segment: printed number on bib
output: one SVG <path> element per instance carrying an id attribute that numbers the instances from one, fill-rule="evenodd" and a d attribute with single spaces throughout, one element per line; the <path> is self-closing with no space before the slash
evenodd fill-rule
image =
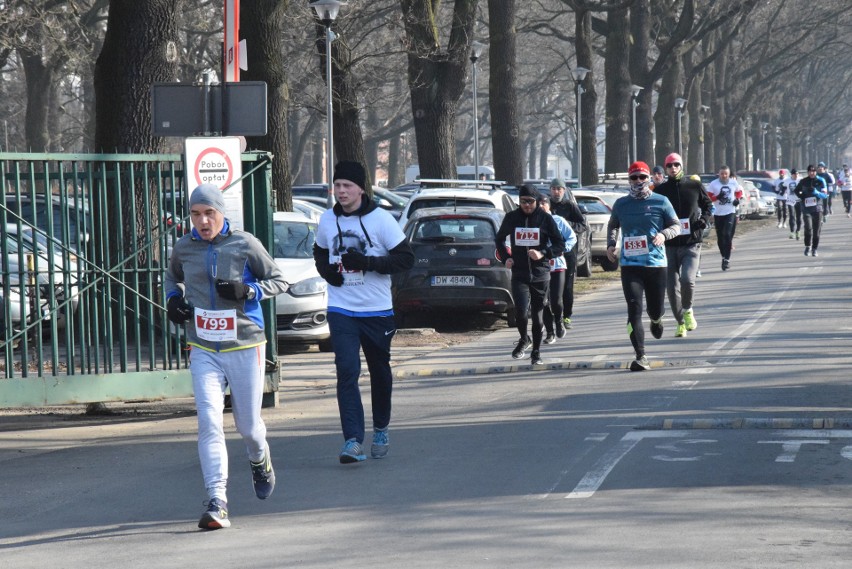
<path id="1" fill-rule="evenodd" d="M 236 310 L 206 310 L 195 308 L 195 321 L 196 333 L 199 338 L 209 341 L 217 342 L 224 341 L 236 341 L 237 337 L 236 324 Z"/>
<path id="2" fill-rule="evenodd" d="M 649 252 L 647 236 L 643 235 L 639 236 L 625 236 L 623 240 L 623 245 L 622 249 L 625 257 L 631 257 L 645 255 Z"/>
<path id="3" fill-rule="evenodd" d="M 688 235 L 692 232 L 690 231 L 691 227 L 690 220 L 687 218 L 683 218 L 685 219 L 680 219 L 681 227 L 680 235 Z"/>
<path id="4" fill-rule="evenodd" d="M 813 207 L 817 205 L 817 198 L 815 197 L 807 197 L 804 202 L 806 207 Z"/>
<path id="5" fill-rule="evenodd" d="M 538 246 L 540 243 L 540 228 L 516 228 L 514 233 L 515 239 L 515 244 L 519 246 Z"/>

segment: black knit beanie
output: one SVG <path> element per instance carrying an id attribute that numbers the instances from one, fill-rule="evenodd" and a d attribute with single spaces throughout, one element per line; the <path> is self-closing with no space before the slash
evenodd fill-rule
<path id="1" fill-rule="evenodd" d="M 337 163 L 334 171 L 333 180 L 344 179 L 348 180 L 365 190 L 366 195 L 372 199 L 372 192 L 371 188 L 366 187 L 366 173 L 364 168 L 359 162 L 353 161 L 341 161 Z"/>

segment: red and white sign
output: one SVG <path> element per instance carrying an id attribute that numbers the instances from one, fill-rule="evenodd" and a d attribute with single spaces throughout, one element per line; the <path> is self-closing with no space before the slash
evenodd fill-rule
<path id="1" fill-rule="evenodd" d="M 215 185 L 224 192 L 223 197 L 226 209 L 225 214 L 234 229 L 243 229 L 242 184 L 239 180 L 242 176 L 241 163 L 241 137 L 192 137 L 185 139 L 185 171 L 187 175 L 187 186 L 188 196 L 199 185 L 210 183 Z"/>

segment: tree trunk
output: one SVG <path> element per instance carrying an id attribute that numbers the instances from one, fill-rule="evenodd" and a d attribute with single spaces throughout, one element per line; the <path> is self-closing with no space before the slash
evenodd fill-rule
<path id="1" fill-rule="evenodd" d="M 27 150 L 33 152 L 44 152 L 50 150 L 51 138 L 49 133 L 48 122 L 51 89 L 54 78 L 54 73 L 52 69 L 44 64 L 40 54 L 21 54 L 22 62 L 26 77 L 27 102 L 25 124 L 25 134 Z"/>
<path id="2" fill-rule="evenodd" d="M 598 175 L 596 135 L 597 122 L 596 117 L 597 95 L 594 83 L 592 42 L 592 27 L 591 12 L 584 9 L 575 11 L 576 54 L 577 66 L 586 68 L 590 70 L 582 84 L 583 93 L 581 99 L 581 138 L 579 151 L 582 159 L 581 164 L 582 171 L 578 177 L 581 185 L 598 183 Z"/>
<path id="3" fill-rule="evenodd" d="M 495 178 L 520 186 L 524 178 L 520 128 L 518 118 L 516 68 L 515 0 L 489 0 L 490 64 L 489 95 L 492 132 L 492 149 L 494 158 Z"/>
<path id="4" fill-rule="evenodd" d="M 469 64 L 470 45 L 472 41 L 477 0 L 456 0 L 447 50 L 441 49 L 438 34 L 438 16 L 434 11 L 437 4 L 431 0 L 401 0 L 401 4 L 408 48 L 408 77 L 421 178 L 454 178 L 456 174 L 454 129 L 459 100 L 464 92 Z"/>
<path id="5" fill-rule="evenodd" d="M 631 162 L 630 152 L 632 132 L 632 113 L 631 82 L 629 64 L 629 21 L 627 9 L 609 11 L 607 20 L 608 26 L 608 35 L 606 45 L 605 70 L 606 94 L 606 140 L 605 173 L 626 172 Z"/>
<path id="6" fill-rule="evenodd" d="M 656 163 L 663 164 L 667 155 L 673 152 L 679 152 L 677 137 L 678 115 L 674 105 L 675 99 L 681 96 L 682 82 L 682 68 L 678 57 L 668 68 L 664 74 L 657 103 L 657 109 L 654 116 L 655 120 L 656 140 Z M 683 164 L 685 171 L 688 165 Z"/>
<path id="7" fill-rule="evenodd" d="M 636 0 L 630 9 L 630 29 L 633 40 L 630 50 L 630 71 L 633 84 L 643 87 L 637 100 L 638 104 L 636 109 L 637 149 L 637 159 L 650 163 L 655 162 L 653 108 L 654 81 L 649 76 L 649 60 L 651 19 L 650 14 L 650 0 Z"/>
<path id="8" fill-rule="evenodd" d="M 290 104 L 290 95 L 284 58 L 280 48 L 280 39 L 285 33 L 285 14 L 289 6 L 289 0 L 256 0 L 241 3 L 240 18 L 241 37 L 248 38 L 247 53 L 248 69 L 241 73 L 241 79 L 248 81 L 264 81 L 267 85 L 267 135 L 257 137 L 248 137 L 247 142 L 249 149 L 266 151 L 272 153 L 272 199 L 274 208 L 279 211 L 292 211 L 290 148 L 288 130 L 288 111 Z"/>
<path id="9" fill-rule="evenodd" d="M 157 153 L 163 149 L 165 140 L 151 135 L 150 90 L 152 83 L 175 80 L 177 64 L 166 60 L 168 42 L 178 42 L 177 15 L 180 11 L 182 2 L 171 0 L 111 0 L 104 44 L 96 62 L 94 82 L 97 101 L 96 150 L 103 152 L 138 153 Z"/>

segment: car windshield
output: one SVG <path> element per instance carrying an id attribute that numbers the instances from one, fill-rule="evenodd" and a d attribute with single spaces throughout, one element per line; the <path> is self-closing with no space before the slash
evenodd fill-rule
<path id="1" fill-rule="evenodd" d="M 493 226 L 488 220 L 468 217 L 448 216 L 444 217 L 425 218 L 416 222 L 412 233 L 414 240 L 428 242 L 443 242 L 486 241 L 493 242 L 495 238 L 495 232 Z"/>
<path id="2" fill-rule="evenodd" d="M 596 214 L 609 214 L 610 211 L 606 204 L 596 198 L 582 197 L 576 197 L 578 204 L 584 208 L 586 213 Z"/>
<path id="3" fill-rule="evenodd" d="M 313 257 L 313 249 L 316 233 L 316 224 L 308 221 L 274 221 L 273 249 L 275 258 L 285 258 L 304 259 Z"/>

